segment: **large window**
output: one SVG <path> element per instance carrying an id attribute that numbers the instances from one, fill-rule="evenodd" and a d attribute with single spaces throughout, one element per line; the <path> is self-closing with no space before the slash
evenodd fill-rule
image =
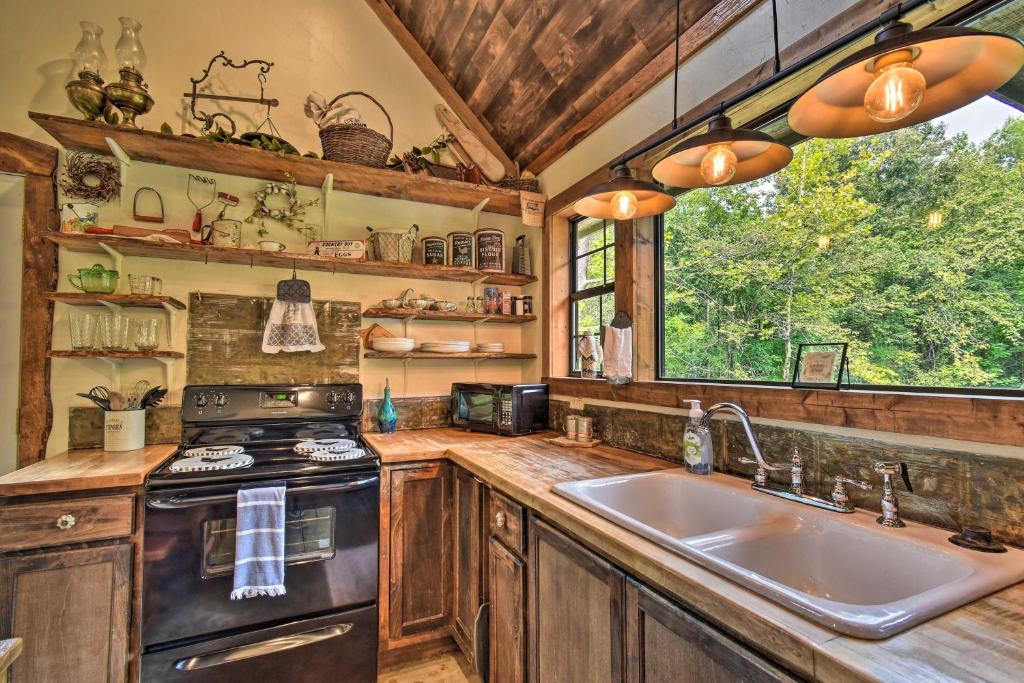
<path id="1" fill-rule="evenodd" d="M 599 339 L 604 326 L 609 324 L 615 313 L 614 294 L 614 280 L 615 274 L 614 253 L 615 227 L 613 222 L 598 219 L 582 218 L 571 222 L 571 280 L 570 284 L 571 320 L 570 367 L 573 372 L 579 372 L 579 359 L 576 350 L 580 338 L 587 332 L 593 332 Z"/>
<path id="2" fill-rule="evenodd" d="M 887 134 L 848 140 L 809 139 L 794 145 L 794 162 L 772 177 L 739 186 L 690 191 L 678 197 L 678 206 L 663 217 L 661 232 L 661 377 L 672 379 L 755 382 L 789 382 L 799 343 L 849 341 L 851 378 L 854 385 L 1000 390 L 1024 388 L 1024 118 L 1013 98 L 1022 91 L 1020 75 L 993 97 L 988 97 L 940 119 Z M 780 138 L 792 140 L 783 118 L 765 127 Z M 1020 26 L 998 26 L 1021 37 Z M 1024 2 L 1009 5 L 1020 13 Z"/>

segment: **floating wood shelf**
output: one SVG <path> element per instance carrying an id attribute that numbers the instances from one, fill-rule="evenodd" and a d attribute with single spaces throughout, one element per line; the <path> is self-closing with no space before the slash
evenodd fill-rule
<path id="1" fill-rule="evenodd" d="M 53 232 L 46 235 L 47 239 L 70 250 L 87 253 L 107 253 L 102 244 L 106 245 L 124 256 L 133 256 L 253 266 L 260 266 L 328 272 L 443 281 L 472 282 L 511 286 L 521 286 L 537 281 L 535 276 L 489 273 L 460 267 L 377 261 L 334 259 L 329 257 L 283 252 L 267 252 L 256 249 L 244 249 L 195 244 L 144 241 L 130 238 Z"/>
<path id="2" fill-rule="evenodd" d="M 418 311 L 410 309 L 389 309 L 373 307 L 366 309 L 361 316 L 365 318 L 416 320 L 450 321 L 519 324 L 536 320 L 536 315 L 494 315 L 456 311 L 452 312 L 432 311 Z"/>
<path id="3" fill-rule="evenodd" d="M 48 357 L 65 358 L 138 359 L 180 359 L 185 357 L 183 352 L 165 350 L 147 351 L 118 351 L 98 349 L 87 349 L 85 350 L 52 350 L 47 353 Z"/>
<path id="4" fill-rule="evenodd" d="M 52 292 L 45 295 L 48 299 L 66 304 L 77 305 L 87 305 L 100 306 L 107 303 L 119 306 L 147 308 L 164 308 L 168 306 L 183 311 L 187 306 L 182 302 L 170 296 L 158 296 L 90 293 L 78 292 Z"/>
<path id="5" fill-rule="evenodd" d="M 239 145 L 116 126 L 52 115 L 30 112 L 28 116 L 67 149 L 111 154 L 108 138 L 118 145 L 130 159 L 185 168 L 267 180 L 281 181 L 290 173 L 300 185 L 321 188 L 328 174 L 333 174 L 333 189 L 346 192 L 470 209 L 486 198 L 490 200 L 484 211 L 513 216 L 521 216 L 519 192 L 457 181 L 410 174 L 401 171 L 382 169 L 291 155 L 282 155 Z"/>
<path id="6" fill-rule="evenodd" d="M 452 360 L 497 360 L 532 359 L 536 358 L 536 354 L 526 353 L 488 353 L 478 352 L 444 353 L 415 351 L 411 352 L 392 352 L 366 351 L 363 357 L 369 359 L 386 359 L 409 360 L 431 359 Z"/>

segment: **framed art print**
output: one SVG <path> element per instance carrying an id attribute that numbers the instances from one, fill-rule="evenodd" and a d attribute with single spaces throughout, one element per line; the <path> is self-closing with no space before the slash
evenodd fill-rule
<path id="1" fill-rule="evenodd" d="M 812 344 L 799 344 L 792 379 L 792 388 L 810 388 L 840 390 L 843 380 L 843 372 L 847 377 L 847 385 L 849 385 L 848 350 L 848 343 L 816 343 Z"/>

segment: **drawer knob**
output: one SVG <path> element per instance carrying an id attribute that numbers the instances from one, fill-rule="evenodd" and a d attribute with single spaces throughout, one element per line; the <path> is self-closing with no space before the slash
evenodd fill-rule
<path id="1" fill-rule="evenodd" d="M 75 526 L 76 520 L 74 516 L 70 514 L 64 514 L 59 517 L 57 521 L 57 525 L 59 529 L 65 530 L 69 529 Z"/>
<path id="2" fill-rule="evenodd" d="M 495 514 L 495 526 L 500 529 L 505 527 L 506 521 L 506 515 L 500 511 Z"/>

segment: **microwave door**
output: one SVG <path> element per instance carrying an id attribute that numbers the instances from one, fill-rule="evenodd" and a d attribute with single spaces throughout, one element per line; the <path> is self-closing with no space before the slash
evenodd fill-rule
<path id="1" fill-rule="evenodd" d="M 462 423 L 473 426 L 494 429 L 495 401 L 493 392 L 484 392 L 462 391 L 459 396 L 459 418 Z"/>

